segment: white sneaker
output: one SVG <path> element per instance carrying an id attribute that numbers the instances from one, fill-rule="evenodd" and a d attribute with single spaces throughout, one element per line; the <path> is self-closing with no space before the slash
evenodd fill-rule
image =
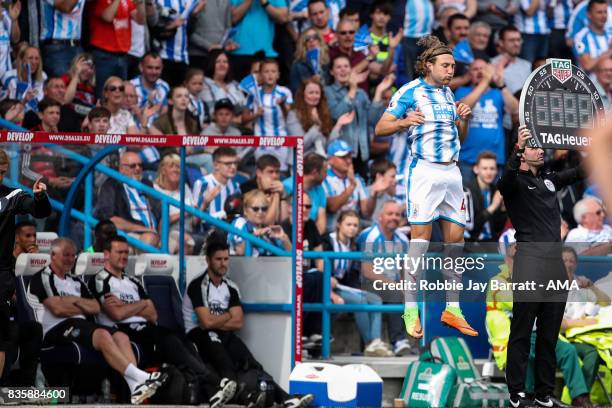
<path id="1" fill-rule="evenodd" d="M 403 339 L 395 342 L 393 352 L 395 356 L 406 356 L 410 354 L 411 352 L 411 348 L 409 343 L 407 339 Z"/>
<path id="2" fill-rule="evenodd" d="M 375 339 L 365 348 L 364 353 L 365 356 L 380 357 L 389 357 L 394 355 L 389 349 L 385 343 L 380 339 Z"/>
<path id="3" fill-rule="evenodd" d="M 225 404 L 233 398 L 236 392 L 237 386 L 236 382 L 227 378 L 223 378 L 220 383 L 217 393 L 210 398 L 209 403 L 210 408 L 222 408 Z"/>

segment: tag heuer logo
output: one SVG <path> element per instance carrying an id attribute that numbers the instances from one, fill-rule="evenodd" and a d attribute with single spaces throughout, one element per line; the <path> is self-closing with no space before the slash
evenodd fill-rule
<path id="1" fill-rule="evenodd" d="M 563 83 L 572 77 L 572 71 L 571 60 L 552 59 L 551 64 L 553 78 L 554 77 L 559 80 L 559 82 Z"/>

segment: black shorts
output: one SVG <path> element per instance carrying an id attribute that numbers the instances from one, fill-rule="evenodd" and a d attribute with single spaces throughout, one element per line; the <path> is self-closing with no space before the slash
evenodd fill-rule
<path id="1" fill-rule="evenodd" d="M 55 326 L 47 332 L 44 338 L 44 345 L 47 346 L 67 344 L 74 342 L 94 349 L 93 342 L 93 334 L 95 330 L 100 329 L 106 330 L 111 334 L 117 333 L 117 329 L 96 324 L 81 318 L 68 318 Z"/>
<path id="2" fill-rule="evenodd" d="M 141 322 L 137 323 L 121 323 L 117 324 L 117 329 L 128 335 L 131 340 L 139 344 L 150 346 L 154 346 L 158 344 L 161 338 L 171 335 L 174 336 L 174 333 L 170 330 L 160 326 L 158 326 L 148 322 Z"/>
<path id="3" fill-rule="evenodd" d="M 0 351 L 8 351 L 11 342 L 10 340 L 11 334 L 10 336 L 11 316 L 11 304 L 9 299 L 5 299 L 0 297 Z"/>

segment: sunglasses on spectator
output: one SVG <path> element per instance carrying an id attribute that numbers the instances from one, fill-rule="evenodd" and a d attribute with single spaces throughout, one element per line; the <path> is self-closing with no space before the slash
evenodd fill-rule
<path id="1" fill-rule="evenodd" d="M 353 35 L 357 32 L 354 30 L 349 30 L 347 31 L 338 31 L 337 33 L 340 35 Z"/>
<path id="2" fill-rule="evenodd" d="M 306 209 L 310 209 L 312 208 L 312 204 L 304 204 L 304 208 Z"/>
<path id="3" fill-rule="evenodd" d="M 136 167 L 143 168 L 143 164 L 141 163 L 125 163 L 121 165 L 129 168 L 132 169 L 138 168 Z"/>
<path id="4" fill-rule="evenodd" d="M 309 35 L 304 37 L 304 41 L 307 42 L 313 40 L 319 40 L 319 37 L 316 35 Z"/>
<path id="5" fill-rule="evenodd" d="M 250 208 L 255 212 L 267 212 L 269 207 L 267 206 L 251 206 Z"/>
<path id="6" fill-rule="evenodd" d="M 217 163 L 227 166 L 235 166 L 239 163 L 236 161 L 217 161 Z"/>
<path id="7" fill-rule="evenodd" d="M 125 87 L 122 85 L 120 86 L 109 86 L 105 89 L 110 92 L 114 92 L 118 91 L 123 92 L 125 91 Z"/>

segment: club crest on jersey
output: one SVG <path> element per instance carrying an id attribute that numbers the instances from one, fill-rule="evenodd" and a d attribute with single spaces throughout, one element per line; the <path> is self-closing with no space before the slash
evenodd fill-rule
<path id="1" fill-rule="evenodd" d="M 566 82 L 570 78 L 572 77 L 571 60 L 557 59 L 552 59 L 551 64 L 552 71 L 552 75 L 562 83 Z"/>
<path id="2" fill-rule="evenodd" d="M 556 190 L 554 185 L 552 181 L 548 179 L 545 179 L 544 182 L 545 186 L 552 192 L 555 192 Z"/>

